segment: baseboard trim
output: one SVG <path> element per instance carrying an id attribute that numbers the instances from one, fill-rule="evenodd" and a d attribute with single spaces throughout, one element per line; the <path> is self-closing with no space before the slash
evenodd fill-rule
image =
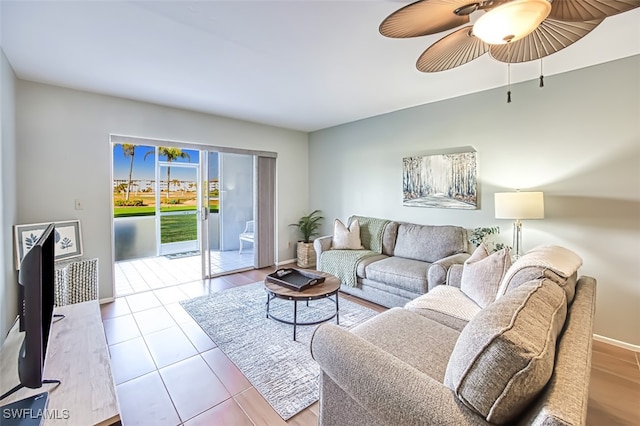
<path id="1" fill-rule="evenodd" d="M 603 336 L 598 335 L 593 333 L 593 338 L 594 340 L 609 344 L 615 346 L 626 349 L 636 352 L 640 352 L 640 345 L 636 345 L 621 341 Z"/>
<path id="2" fill-rule="evenodd" d="M 291 259 L 278 262 L 276 262 L 276 266 L 279 266 L 287 264 L 294 263 L 296 262 L 296 259 L 294 258 Z"/>

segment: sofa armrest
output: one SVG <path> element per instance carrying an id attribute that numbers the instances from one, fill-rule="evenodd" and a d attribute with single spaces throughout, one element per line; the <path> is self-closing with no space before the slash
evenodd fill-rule
<path id="1" fill-rule="evenodd" d="M 427 277 L 428 289 L 431 290 L 436 286 L 447 282 L 447 277 L 448 271 L 452 265 L 460 264 L 461 265 L 470 257 L 470 253 L 459 253 L 443 258 L 431 264 L 427 272 Z"/>
<path id="2" fill-rule="evenodd" d="M 452 286 L 460 288 L 461 286 L 462 273 L 464 268 L 464 264 L 455 264 L 450 266 L 447 273 L 446 284 Z"/>
<path id="3" fill-rule="evenodd" d="M 482 418 L 465 407 L 448 387 L 371 343 L 338 326 L 327 323 L 318 327 L 314 333 L 311 343 L 311 353 L 324 373 L 330 377 L 343 391 L 370 413 L 384 424 L 403 425 L 458 425 L 487 424 Z"/>
<path id="4" fill-rule="evenodd" d="M 332 235 L 325 236 L 319 237 L 314 240 L 314 249 L 316 253 L 316 267 L 319 267 L 320 263 L 320 257 L 323 251 L 328 251 L 331 247 L 332 239 Z"/>

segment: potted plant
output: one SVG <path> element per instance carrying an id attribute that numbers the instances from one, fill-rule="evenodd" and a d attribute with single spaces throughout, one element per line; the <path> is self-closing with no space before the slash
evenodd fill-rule
<path id="1" fill-rule="evenodd" d="M 302 239 L 298 241 L 297 248 L 297 266 L 304 268 L 314 267 L 316 263 L 316 253 L 313 247 L 313 237 L 319 234 L 318 230 L 319 230 L 323 218 L 320 214 L 321 210 L 315 210 L 305 216 L 302 216 L 297 223 L 289 225 L 297 227 L 302 235 Z"/>
<path id="2" fill-rule="evenodd" d="M 503 243 L 497 243 L 489 242 L 488 239 L 490 235 L 499 234 L 500 232 L 499 227 L 479 227 L 474 229 L 470 236 L 469 241 L 476 247 L 480 246 L 484 242 L 492 252 L 500 250 L 506 247 Z"/>

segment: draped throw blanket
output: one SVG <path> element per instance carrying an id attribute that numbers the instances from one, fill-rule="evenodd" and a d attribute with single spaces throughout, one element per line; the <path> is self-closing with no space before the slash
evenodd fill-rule
<path id="1" fill-rule="evenodd" d="M 349 220 L 349 226 L 354 219 L 357 219 L 359 223 L 361 231 L 360 230 L 361 241 L 364 248 L 374 252 L 376 254 L 381 254 L 383 246 L 383 236 L 386 225 L 391 221 L 388 220 L 358 216 L 352 216 Z"/>
<path id="2" fill-rule="evenodd" d="M 329 250 L 322 253 L 320 257 L 320 261 L 319 270 L 329 273 L 339 278 L 343 285 L 350 287 L 356 287 L 356 271 L 358 262 L 366 257 L 375 256 L 375 252 L 368 250 Z"/>
<path id="3" fill-rule="evenodd" d="M 360 235 L 362 244 L 366 250 L 330 250 L 322 252 L 318 269 L 331 274 L 339 278 L 344 286 L 355 287 L 357 280 L 356 273 L 358 264 L 362 259 L 382 253 L 382 247 L 384 228 L 390 222 L 387 220 L 357 216 L 352 216 L 349 220 L 349 226 L 354 219 L 358 219 L 360 226 Z"/>

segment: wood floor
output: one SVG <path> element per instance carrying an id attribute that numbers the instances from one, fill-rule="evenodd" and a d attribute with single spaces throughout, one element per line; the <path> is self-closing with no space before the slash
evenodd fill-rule
<path id="1" fill-rule="evenodd" d="M 102 305 L 103 321 L 111 354 L 111 360 L 124 426 L 139 425 L 318 425 L 318 403 L 314 404 L 285 423 L 231 362 L 202 331 L 177 302 L 184 299 L 262 280 L 273 268 L 239 273 L 203 282 L 193 282 L 119 298 L 113 303 Z M 594 341 L 587 424 L 592 426 L 607 425 L 640 425 L 640 354 L 603 343 Z M 386 308 L 345 295 L 341 296 L 381 312 Z M 190 383 L 206 383 L 206 388 L 196 393 Z"/>

